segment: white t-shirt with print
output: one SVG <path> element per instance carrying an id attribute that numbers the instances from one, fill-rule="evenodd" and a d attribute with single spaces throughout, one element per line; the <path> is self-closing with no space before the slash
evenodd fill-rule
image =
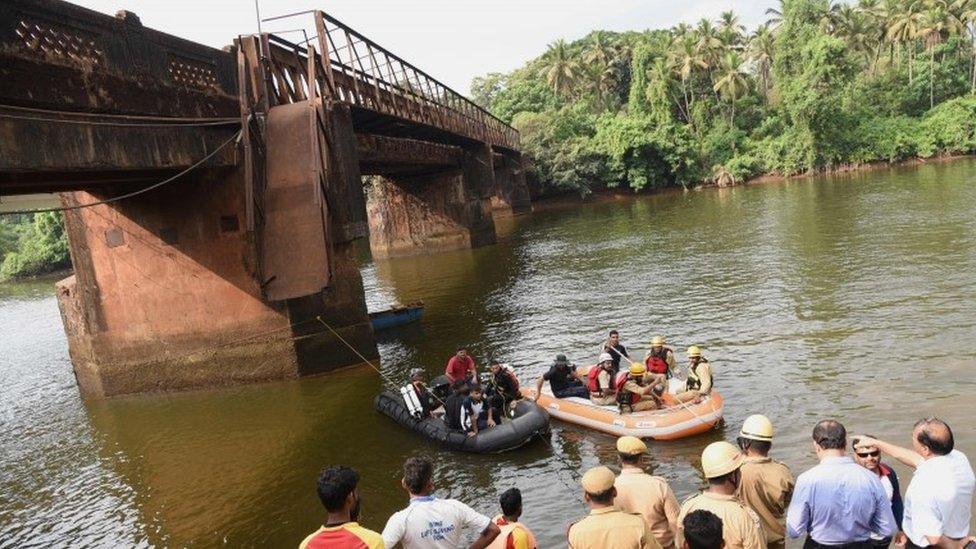
<path id="1" fill-rule="evenodd" d="M 391 516 L 382 533 L 384 544 L 387 548 L 393 548 L 397 543 L 401 543 L 404 549 L 455 549 L 463 545 L 463 531 L 467 530 L 468 536 L 473 539 L 480 535 L 490 524 L 490 519 L 461 502 L 449 499 L 439 499 L 433 496 L 412 497 L 409 506 Z"/>

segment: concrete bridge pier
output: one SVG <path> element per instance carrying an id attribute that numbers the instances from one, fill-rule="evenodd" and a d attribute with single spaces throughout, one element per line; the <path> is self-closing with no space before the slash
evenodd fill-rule
<path id="1" fill-rule="evenodd" d="M 58 297 L 76 376 L 83 396 L 98 398 L 126 394 L 293 378 L 363 362 L 359 355 L 374 359 L 378 354 L 366 308 L 362 282 L 352 243 L 366 233 L 364 200 L 349 109 L 340 107 L 323 113 L 333 141 L 341 145 L 329 149 L 329 172 L 314 169 L 318 158 L 306 144 L 310 142 L 309 105 L 297 104 L 273 108 L 267 127 L 268 136 L 278 145 L 267 148 L 269 173 L 261 209 L 263 222 L 248 231 L 248 197 L 245 172 L 236 165 L 206 169 L 148 193 L 116 202 L 64 212 L 75 274 L 58 284 Z M 110 186 L 102 190 L 61 193 L 62 203 L 70 207 L 107 199 L 122 192 Z"/>
<path id="2" fill-rule="evenodd" d="M 526 179 L 526 168 L 524 159 L 519 155 L 514 157 L 508 155 L 494 154 L 494 190 L 491 197 L 492 210 L 516 215 L 531 212 L 532 208 L 530 195 Z"/>
<path id="3" fill-rule="evenodd" d="M 491 212 L 491 197 L 495 187 L 492 152 L 488 145 L 467 148 L 459 155 L 457 168 L 420 175 L 385 175 L 372 177 L 367 190 L 367 207 L 371 250 L 375 257 L 386 257 L 412 255 L 432 251 L 479 247 L 495 243 L 496 239 L 494 222 Z"/>

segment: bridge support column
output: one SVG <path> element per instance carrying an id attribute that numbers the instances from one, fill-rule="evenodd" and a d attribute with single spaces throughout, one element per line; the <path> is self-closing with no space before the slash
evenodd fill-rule
<path id="1" fill-rule="evenodd" d="M 531 212 L 532 208 L 530 195 L 526 180 L 524 161 L 521 157 L 512 157 L 505 155 L 499 155 L 494 165 L 494 191 L 491 197 L 492 210 L 515 214 L 519 214 Z"/>
<path id="2" fill-rule="evenodd" d="M 256 254 L 251 235 L 245 231 L 243 187 L 239 176 L 207 175 L 167 186 L 138 197 L 64 213 L 75 274 L 59 283 L 57 293 L 77 381 L 83 396 L 98 398 L 122 394 L 225 385 L 298 376 L 299 370 L 286 308 L 265 303 L 256 273 Z M 107 193 L 72 192 L 60 195 L 65 206 L 89 203 L 112 196 Z"/>
<path id="3" fill-rule="evenodd" d="M 479 247 L 495 243 L 496 237 L 490 199 L 494 188 L 494 176 L 490 146 L 485 145 L 472 150 L 465 150 L 458 169 L 429 175 L 404 177 L 384 176 L 373 177 L 367 192 L 367 206 L 371 248 L 374 256 L 382 257 L 413 255 L 433 251 Z"/>

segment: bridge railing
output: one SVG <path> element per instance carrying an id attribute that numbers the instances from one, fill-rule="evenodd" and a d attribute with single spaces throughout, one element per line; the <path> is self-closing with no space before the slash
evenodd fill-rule
<path id="1" fill-rule="evenodd" d="M 404 119 L 512 150 L 519 150 L 519 134 L 516 130 L 462 95 L 336 19 L 320 11 L 314 11 L 317 35 L 306 42 L 317 40 L 319 49 L 294 43 L 272 34 L 262 36 L 262 48 L 268 60 L 268 87 L 274 96 L 268 99 L 273 105 L 303 100 L 311 95 L 308 85 L 308 59 L 310 54 L 319 68 L 314 84 L 317 88 L 315 94 L 365 109 Z M 324 63 L 320 52 L 327 52 L 328 63 Z"/>

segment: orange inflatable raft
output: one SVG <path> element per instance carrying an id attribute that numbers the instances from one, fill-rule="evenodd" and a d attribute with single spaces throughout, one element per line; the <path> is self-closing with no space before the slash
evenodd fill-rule
<path id="1" fill-rule="evenodd" d="M 681 405 L 669 394 L 664 394 L 665 408 L 656 410 L 620 414 L 617 406 L 600 406 L 592 403 L 589 399 L 576 397 L 555 398 L 546 386 L 537 401 L 552 417 L 617 436 L 627 435 L 658 440 L 673 440 L 691 436 L 711 430 L 723 417 L 723 400 L 720 394 L 714 390 L 698 404 Z M 522 394 L 528 398 L 535 398 L 535 388 L 522 388 Z"/>

